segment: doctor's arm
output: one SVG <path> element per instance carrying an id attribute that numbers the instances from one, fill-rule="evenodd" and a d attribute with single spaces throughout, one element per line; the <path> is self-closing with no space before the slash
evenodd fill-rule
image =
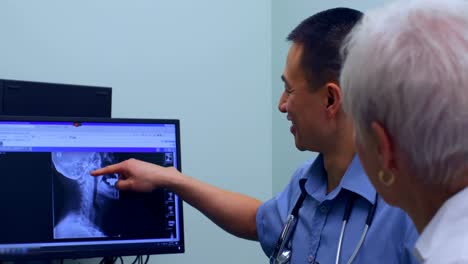
<path id="1" fill-rule="evenodd" d="M 183 200 L 201 212 L 216 224 L 228 232 L 239 237 L 252 240 L 257 240 L 256 215 L 258 209 L 261 204 L 259 200 L 242 194 L 221 189 L 185 175 L 181 173 L 173 167 L 163 167 L 153 164 L 133 159 L 130 159 L 123 162 L 105 167 L 92 172 L 91 175 L 96 176 L 115 173 L 119 174 L 119 179 L 115 186 L 121 190 L 128 190 L 140 192 L 150 192 L 157 188 L 166 188 L 174 192 Z"/>

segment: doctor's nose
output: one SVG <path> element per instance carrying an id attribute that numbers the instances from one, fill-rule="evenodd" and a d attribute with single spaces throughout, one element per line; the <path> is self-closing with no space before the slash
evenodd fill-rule
<path id="1" fill-rule="evenodd" d="M 278 105 L 278 110 L 283 113 L 286 113 L 287 111 L 287 96 L 286 92 L 283 92 L 279 100 Z"/>

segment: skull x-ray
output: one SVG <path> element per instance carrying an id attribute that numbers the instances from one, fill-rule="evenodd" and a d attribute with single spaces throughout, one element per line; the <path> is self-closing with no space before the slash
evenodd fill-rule
<path id="1" fill-rule="evenodd" d="M 105 214 L 114 201 L 119 199 L 119 192 L 115 186 L 119 176 L 113 174 L 96 177 L 90 177 L 90 172 L 94 170 L 110 164 L 116 163 L 111 154 L 107 153 L 91 152 L 51 152 L 51 158 L 56 177 L 61 184 L 63 190 L 55 194 L 54 200 L 61 201 L 60 206 L 56 206 L 54 213 L 54 238 L 106 237 L 110 235 L 105 233 Z"/>

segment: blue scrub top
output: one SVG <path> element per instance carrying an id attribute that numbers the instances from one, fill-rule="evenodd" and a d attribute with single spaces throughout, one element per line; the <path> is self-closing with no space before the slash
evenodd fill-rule
<path id="1" fill-rule="evenodd" d="M 347 263 L 358 243 L 364 228 L 369 209 L 374 202 L 376 192 L 366 176 L 357 156 L 352 161 L 340 183 L 333 191 L 327 194 L 327 180 L 323 162 L 323 156 L 319 155 L 313 163 L 309 161 L 296 171 L 290 182 L 283 191 L 270 200 L 261 205 L 257 213 L 257 229 L 259 240 L 264 251 L 268 257 L 272 254 L 286 218 L 291 211 L 301 193 L 299 183 L 300 178 L 308 178 L 305 187 L 307 195 L 299 212 L 299 219 L 292 240 L 292 253 L 291 264 L 308 263 L 315 263 L 324 264 L 335 263 L 335 259 L 346 201 L 352 192 L 358 195 L 344 233 L 340 263 Z M 373 221 L 362 246 L 353 263 L 418 263 L 412 252 L 413 247 L 418 236 L 417 230 L 409 217 L 401 209 L 388 205 L 378 196 L 377 206 Z"/>

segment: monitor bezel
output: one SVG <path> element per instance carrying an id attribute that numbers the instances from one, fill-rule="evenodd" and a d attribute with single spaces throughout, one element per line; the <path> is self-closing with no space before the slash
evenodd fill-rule
<path id="1" fill-rule="evenodd" d="M 70 246 L 64 247 L 62 251 L 57 251 L 49 252 L 45 251 L 37 253 L 17 254 L 0 254 L 0 261 L 13 261 L 55 259 L 68 259 L 110 257 L 122 256 L 143 255 L 172 254 L 185 253 L 185 243 L 183 213 L 183 201 L 179 197 L 178 201 L 180 225 L 180 244 L 176 246 L 166 247 L 155 247 L 152 242 L 142 248 L 131 248 L 132 244 L 124 244 L 129 246 L 123 250 L 119 248 L 117 253 L 115 249 L 122 245 L 116 245 L 113 250 L 111 245 L 104 245 L 110 248 L 103 248 L 102 245 L 96 245 L 94 249 L 86 250 L 80 249 L 71 251 Z M 13 122 L 60 122 L 83 123 L 104 123 L 155 124 L 166 124 L 175 125 L 176 131 L 176 149 L 177 153 L 176 157 L 178 170 L 182 171 L 181 155 L 180 124 L 180 119 L 161 119 L 139 118 L 120 118 L 98 117 L 63 117 L 41 116 L 12 116 L 0 115 L 0 122 L 10 121 Z M 138 245 L 143 245 L 144 243 L 139 244 L 133 244 L 133 246 Z"/>

